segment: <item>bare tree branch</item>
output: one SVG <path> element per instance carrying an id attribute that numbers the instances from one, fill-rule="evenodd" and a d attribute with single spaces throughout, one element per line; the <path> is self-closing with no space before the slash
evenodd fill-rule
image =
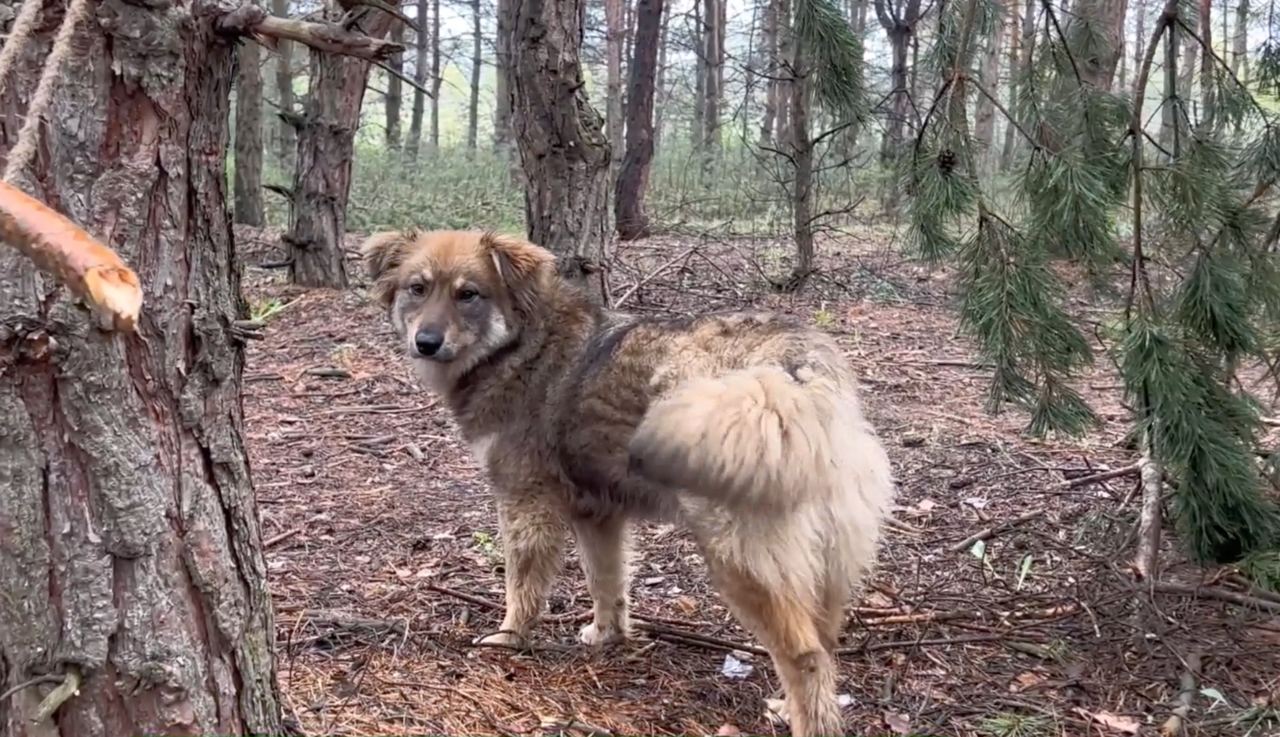
<path id="1" fill-rule="evenodd" d="M 217 23 L 218 30 L 224 33 L 253 37 L 270 47 L 269 39 L 278 39 L 298 42 L 321 51 L 355 57 L 377 62 L 383 61 L 404 50 L 404 45 L 349 30 L 336 24 L 275 17 L 268 14 L 261 7 L 254 5 L 243 5 L 222 16 Z"/>

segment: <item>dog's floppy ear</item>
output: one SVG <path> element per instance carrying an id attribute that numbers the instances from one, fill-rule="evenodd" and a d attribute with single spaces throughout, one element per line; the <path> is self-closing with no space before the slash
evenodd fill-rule
<path id="1" fill-rule="evenodd" d="M 391 272 L 402 263 L 408 247 L 419 235 L 415 230 L 407 231 L 390 231 L 375 233 L 365 240 L 360 249 L 366 271 L 372 281 L 371 292 L 376 299 L 388 306 L 394 297 L 395 288 Z"/>
<path id="2" fill-rule="evenodd" d="M 523 308 L 530 308 L 538 290 L 553 275 L 555 256 L 550 251 L 519 238 L 488 232 L 481 237 L 481 245 L 491 257 L 498 275 L 507 286 L 516 302 Z"/>

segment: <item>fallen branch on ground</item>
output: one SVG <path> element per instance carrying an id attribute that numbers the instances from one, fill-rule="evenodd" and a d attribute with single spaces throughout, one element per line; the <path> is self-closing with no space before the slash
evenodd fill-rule
<path id="1" fill-rule="evenodd" d="M 1190 585 L 1157 581 L 1152 584 L 1152 590 L 1158 593 L 1188 596 L 1195 598 L 1213 599 L 1243 606 L 1280 614 L 1280 603 L 1220 588 Z"/>
<path id="2" fill-rule="evenodd" d="M 1190 711 L 1196 690 L 1196 686 L 1201 664 L 1201 656 L 1198 651 L 1190 653 L 1186 662 L 1186 668 L 1180 680 L 1181 691 L 1177 705 L 1167 720 L 1160 726 L 1160 731 L 1163 737 L 1176 737 L 1184 733 L 1184 723 Z"/>
<path id="3" fill-rule="evenodd" d="M 1039 509 L 999 523 L 983 529 L 950 547 L 950 552 L 962 552 L 967 550 L 979 541 L 987 539 L 1016 526 L 1038 518 L 1044 515 L 1046 510 Z"/>
<path id="4" fill-rule="evenodd" d="M 53 276 L 90 305 L 101 318 L 104 327 L 127 331 L 134 330 L 140 311 L 143 297 L 137 276 L 114 251 L 102 244 L 61 214 L 6 182 L 0 182 L 0 238 L 21 252 L 40 269 Z"/>

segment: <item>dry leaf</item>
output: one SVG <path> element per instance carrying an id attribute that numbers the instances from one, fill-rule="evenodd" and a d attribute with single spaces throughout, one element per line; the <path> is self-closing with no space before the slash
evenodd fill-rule
<path id="1" fill-rule="evenodd" d="M 909 716 L 903 713 L 889 712 L 883 713 L 883 720 L 886 725 L 893 733 L 898 734 L 905 735 L 912 734 L 911 725 Z"/>
<path id="2" fill-rule="evenodd" d="M 1105 711 L 1091 712 L 1081 708 L 1075 708 L 1077 713 L 1113 731 L 1125 734 L 1138 734 L 1141 724 L 1136 718 L 1117 715 Z"/>
<path id="3" fill-rule="evenodd" d="M 684 615 L 693 615 L 698 609 L 698 602 L 693 598 L 687 595 L 675 598 L 672 602 Z"/>
<path id="4" fill-rule="evenodd" d="M 1044 682 L 1045 678 L 1044 676 L 1033 671 L 1025 671 L 1015 676 L 1009 687 L 1010 692 L 1015 693 L 1021 692 L 1038 685 Z"/>

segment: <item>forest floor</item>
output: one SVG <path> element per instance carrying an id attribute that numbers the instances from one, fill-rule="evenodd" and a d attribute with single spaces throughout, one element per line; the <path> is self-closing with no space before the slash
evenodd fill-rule
<path id="1" fill-rule="evenodd" d="M 800 296 L 779 296 L 762 287 L 761 272 L 785 268 L 786 246 L 759 240 L 669 236 L 627 245 L 613 276 L 614 293 L 634 312 L 676 314 L 761 305 L 804 316 L 838 336 L 861 375 L 865 404 L 889 451 L 900 487 L 895 517 L 873 581 L 851 608 L 838 675 L 851 735 L 987 735 L 992 737 L 1157 734 L 1187 692 L 1186 735 L 1280 735 L 1280 676 L 1280 604 L 1270 612 L 1166 589 L 1139 592 L 1126 565 L 1136 537 L 1135 452 L 1125 447 L 1126 414 L 1117 378 L 1100 346 L 1097 370 L 1078 384 L 1106 424 L 1084 440 L 1029 438 L 1021 411 L 990 415 L 983 409 L 989 374 L 955 328 L 951 274 L 904 259 L 885 230 L 822 242 L 821 272 Z M 246 294 L 255 315 L 267 318 L 266 338 L 251 345 L 245 375 L 246 425 L 277 616 L 279 673 L 288 715 L 308 734 L 437 734 L 710 735 L 786 733 L 765 717 L 765 699 L 776 695 L 777 674 L 709 588 L 702 563 L 683 531 L 656 525 L 641 527 L 634 558 L 633 604 L 640 640 L 594 653 L 572 645 L 591 604 L 571 550 L 532 654 L 472 647 L 473 637 L 497 629 L 503 592 L 495 512 L 490 492 L 445 411 L 414 383 L 381 309 L 364 297 L 365 279 L 349 242 L 354 289 L 341 293 L 290 288 L 282 271 L 256 265 L 279 259 L 273 234 L 242 231 Z M 1186 565 L 1166 533 L 1163 581 L 1240 591 L 1232 572 Z M 1106 319 L 1085 291 L 1073 292 L 1073 310 L 1101 325 Z"/>

